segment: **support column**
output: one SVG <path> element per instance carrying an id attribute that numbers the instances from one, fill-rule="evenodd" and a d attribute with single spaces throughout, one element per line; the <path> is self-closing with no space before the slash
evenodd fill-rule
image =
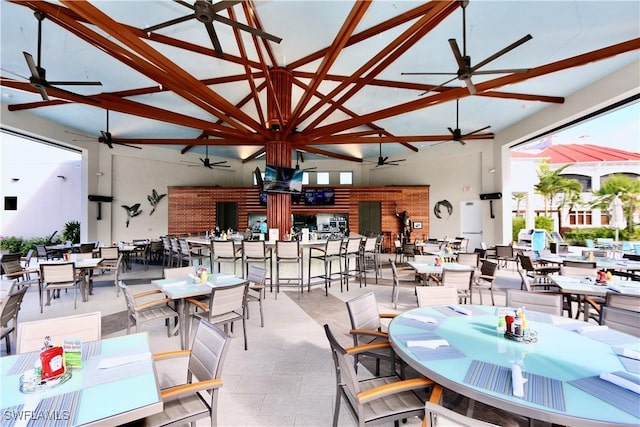
<path id="1" fill-rule="evenodd" d="M 273 93 L 268 90 L 267 99 L 267 128 L 272 130 L 273 138 L 266 146 L 266 164 L 292 168 L 292 145 L 286 138 L 282 140 L 281 130 L 290 118 L 291 110 L 291 100 L 293 77 L 289 70 L 282 68 L 275 68 L 270 71 L 271 81 L 274 89 Z M 279 238 L 283 239 L 284 235 L 289 233 L 292 225 L 291 212 L 291 194 L 269 193 L 267 197 L 267 224 L 269 228 L 279 228 Z"/>

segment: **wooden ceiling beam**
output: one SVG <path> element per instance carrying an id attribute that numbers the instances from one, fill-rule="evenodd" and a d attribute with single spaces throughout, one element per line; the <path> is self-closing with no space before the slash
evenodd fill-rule
<path id="1" fill-rule="evenodd" d="M 343 104 L 358 93 L 361 89 L 425 36 L 453 12 L 458 8 L 456 4 L 440 2 L 427 13 L 366 62 L 349 77 L 330 92 L 314 106 L 301 115 L 300 120 L 305 120 L 319 108 L 326 105 L 327 99 L 334 98 L 348 88 L 348 91 L 337 100 L 337 104 Z M 325 120 L 329 115 L 335 111 L 335 107 L 331 106 L 316 117 L 306 128 L 313 129 Z M 369 72 L 365 77 L 360 77 Z M 353 84 L 358 79 L 360 80 Z"/>
<path id="2" fill-rule="evenodd" d="M 620 43 L 562 60 L 530 69 L 525 73 L 516 73 L 486 81 L 475 85 L 478 93 L 485 92 L 507 85 L 519 83 L 529 79 L 580 66 L 628 52 L 640 49 L 640 38 L 630 40 Z M 385 119 L 464 97 L 470 96 L 468 89 L 464 87 L 460 87 L 405 103 L 348 119 L 317 128 L 309 131 L 308 136 L 312 138 L 343 131 L 354 128 L 368 122 Z"/>
<path id="3" fill-rule="evenodd" d="M 228 101 L 211 89 L 201 83 L 197 79 L 132 33 L 125 27 L 109 17 L 90 3 L 67 0 L 61 0 L 64 4 L 115 38 L 154 65 L 165 72 L 162 80 L 179 80 L 186 90 L 204 102 L 223 112 L 229 117 L 226 121 L 237 129 L 247 131 L 242 127 L 246 126 L 257 132 L 263 132 L 259 124 L 247 114 L 240 110 L 235 109 Z M 242 124 L 236 123 L 237 119 Z"/>
<path id="4" fill-rule="evenodd" d="M 432 142 L 453 140 L 452 134 L 446 135 L 430 135 L 386 136 L 379 137 L 361 136 L 349 134 L 344 135 L 337 135 L 330 137 L 326 137 L 313 140 L 313 144 L 329 145 L 352 144 L 406 143 Z M 492 139 L 496 136 L 492 133 L 480 133 L 466 136 L 462 139 L 469 140 L 473 140 Z"/>
<path id="5" fill-rule="evenodd" d="M 292 148 L 300 150 L 306 152 L 310 153 L 338 159 L 360 163 L 364 162 L 361 158 L 345 155 L 324 150 L 315 147 L 304 145 L 294 145 Z"/>
<path id="6" fill-rule="evenodd" d="M 457 88 L 453 86 L 445 86 L 408 82 L 380 79 L 372 79 L 366 83 L 371 86 L 387 87 L 394 89 L 400 89 L 415 90 L 421 93 L 430 91 L 441 92 Z M 482 93 L 478 93 L 474 96 L 510 99 L 518 99 L 528 101 L 538 101 L 542 102 L 560 104 L 564 103 L 565 97 L 530 94 L 525 94 L 509 92 L 491 91 Z M 325 76 L 325 80 L 336 81 L 342 82 L 350 78 L 347 76 L 333 75 L 329 74 Z M 310 78 L 314 75 L 309 72 L 295 71 L 293 73 L 295 77 L 304 78 Z M 357 79 L 355 83 L 360 83 L 361 79 Z"/>
<path id="7" fill-rule="evenodd" d="M 71 15 L 66 13 L 70 9 L 62 8 L 53 8 L 46 2 L 33 1 L 26 4 L 32 8 L 43 11 L 47 16 L 49 20 L 53 22 L 85 41 L 91 44 L 109 54 L 117 60 L 156 81 L 162 82 L 164 86 L 173 89 L 174 92 L 202 108 L 204 110 L 217 117 L 226 117 L 223 113 L 198 99 L 188 92 L 183 89 L 179 80 L 172 79 L 170 74 L 154 66 L 146 61 L 140 61 L 138 57 L 115 43 L 98 34 L 79 22 L 73 19 Z M 246 128 L 236 123 L 236 128 L 246 132 Z M 226 120 L 232 125 L 232 121 Z M 53 12 L 58 12 L 54 16 Z"/>
<path id="8" fill-rule="evenodd" d="M 245 77 L 249 86 L 251 95 L 255 105 L 256 111 L 258 115 L 258 121 L 262 124 L 266 123 L 264 116 L 262 107 L 260 103 L 255 81 L 253 78 L 251 70 L 248 63 L 248 58 L 242 37 L 238 28 L 232 26 L 232 30 L 240 53 L 241 58 L 245 60 L 243 64 L 245 72 Z M 265 66 L 262 56 L 258 53 L 260 58 L 263 74 L 267 77 L 267 81 L 269 81 L 268 75 L 268 71 Z M 236 19 L 235 13 L 233 12 L 233 8 L 228 8 L 229 18 L 235 21 Z M 254 44 L 256 41 L 256 36 L 253 34 Z M 259 52 L 258 46 L 256 42 L 256 47 Z"/>
<path id="9" fill-rule="evenodd" d="M 264 145 L 264 141 L 256 141 L 243 138 L 222 138 L 218 139 L 200 138 L 118 138 L 114 138 L 111 138 L 113 142 L 141 145 L 177 145 L 198 146 L 259 146 Z"/>
<path id="10" fill-rule="evenodd" d="M 262 147 L 261 149 L 248 156 L 247 158 L 241 160 L 242 164 L 248 163 L 248 162 L 253 160 L 265 154 L 266 152 L 266 147 Z"/>
<path id="11" fill-rule="evenodd" d="M 344 47 L 353 45 L 368 39 L 388 30 L 395 28 L 397 26 L 402 25 L 429 12 L 429 10 L 439 3 L 442 0 L 423 2 L 420 6 L 413 9 L 374 26 L 350 37 Z M 325 56 L 328 48 L 324 48 L 297 60 L 289 64 L 288 68 L 292 70 L 302 67 Z M 458 0 L 447 0 L 448 3 L 454 3 L 458 5 Z"/>
<path id="12" fill-rule="evenodd" d="M 257 29 L 264 32 L 265 30 L 260 19 L 258 14 L 256 12 L 256 8 L 253 0 L 242 1 L 243 10 L 248 23 Z M 266 39 L 260 38 L 263 46 L 271 62 L 271 66 L 277 66 L 279 65 L 276 59 L 273 51 L 272 46 Z M 260 64 L 261 66 L 265 65 L 265 61 L 261 59 Z"/>
<path id="13" fill-rule="evenodd" d="M 311 99 L 315 91 L 323 81 L 324 77 L 329 71 L 344 47 L 362 19 L 371 4 L 370 0 L 355 2 L 348 16 L 345 20 L 334 40 L 330 48 L 326 53 L 309 85 L 309 89 L 302 96 L 296 105 L 291 114 L 289 121 L 284 128 L 283 134 L 286 135 L 290 134 L 292 129 L 296 127 L 298 123 L 298 119 Z"/>

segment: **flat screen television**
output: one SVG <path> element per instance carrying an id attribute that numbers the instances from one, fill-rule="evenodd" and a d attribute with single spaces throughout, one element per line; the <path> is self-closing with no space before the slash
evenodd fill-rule
<path id="1" fill-rule="evenodd" d="M 305 205 L 335 205 L 335 193 L 334 189 L 330 188 L 307 188 L 305 191 Z"/>
<path id="2" fill-rule="evenodd" d="M 266 165 L 265 170 L 265 176 L 263 182 L 263 191 L 268 192 L 291 193 L 302 193 L 302 185 L 303 171 L 298 169 L 289 168 L 278 166 Z"/>

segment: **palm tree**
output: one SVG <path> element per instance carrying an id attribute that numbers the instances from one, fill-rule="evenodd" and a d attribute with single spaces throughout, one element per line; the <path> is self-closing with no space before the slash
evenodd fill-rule
<path id="1" fill-rule="evenodd" d="M 623 207 L 627 221 L 627 229 L 630 233 L 634 233 L 634 224 L 633 219 L 640 206 L 640 179 L 636 178 L 632 178 L 626 175 L 618 174 L 614 174 L 602 182 L 600 188 L 594 192 L 595 198 L 591 205 L 592 208 L 598 208 L 606 212 L 611 201 L 616 194 L 620 194 L 620 198 L 623 204 Z"/>
<path id="2" fill-rule="evenodd" d="M 571 165 L 568 164 L 556 169 L 552 169 L 551 165 L 545 158 L 539 162 L 537 174 L 539 179 L 539 183 L 534 185 L 534 190 L 544 198 L 545 214 L 546 216 L 552 208 L 555 196 L 562 195 L 557 207 L 558 217 L 558 227 L 562 231 L 562 212 L 563 208 L 569 208 L 569 213 L 574 206 L 580 202 L 582 189 L 582 184 L 578 181 L 574 179 L 567 179 L 560 174 Z"/>
<path id="3" fill-rule="evenodd" d="M 512 195 L 512 199 L 516 201 L 516 217 L 520 217 L 520 203 L 524 200 L 525 200 L 527 196 L 527 192 L 513 192 Z"/>

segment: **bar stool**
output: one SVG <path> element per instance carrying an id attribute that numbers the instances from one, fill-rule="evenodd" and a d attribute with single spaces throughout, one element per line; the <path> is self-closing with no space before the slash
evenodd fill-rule
<path id="1" fill-rule="evenodd" d="M 379 261 L 379 254 L 380 242 L 382 236 L 376 237 L 367 237 L 361 248 L 361 254 L 360 261 L 361 273 L 363 274 L 365 287 L 367 284 L 367 272 L 369 263 L 373 262 L 376 283 L 377 285 L 380 270 Z"/>
<path id="2" fill-rule="evenodd" d="M 234 275 L 236 275 L 236 263 L 239 259 L 242 264 L 242 254 L 237 253 L 235 248 L 234 241 L 230 240 L 222 240 L 224 241 L 213 240 L 211 246 L 211 266 L 213 271 L 216 263 L 218 266 L 218 272 L 221 272 L 221 263 L 233 263 Z"/>
<path id="3" fill-rule="evenodd" d="M 276 293 L 275 298 L 277 298 L 281 284 L 281 280 L 286 280 L 288 286 L 299 286 L 301 294 L 303 291 L 303 271 L 302 256 L 300 249 L 299 241 L 286 241 L 278 240 L 276 243 Z M 296 269 L 296 277 L 281 277 L 280 272 L 280 265 L 295 265 Z"/>
<path id="4" fill-rule="evenodd" d="M 266 248 L 265 242 L 256 240 L 243 240 L 242 245 L 243 259 L 246 277 L 248 277 L 249 267 L 252 264 L 262 264 L 265 270 L 269 269 L 269 280 L 271 293 L 273 290 L 273 278 L 271 249 Z"/>
<path id="5" fill-rule="evenodd" d="M 328 288 L 332 279 L 332 264 L 336 261 L 338 262 L 339 276 L 342 284 L 342 274 L 341 251 L 343 243 L 341 239 L 328 239 L 323 248 L 319 247 L 310 247 L 309 255 L 308 278 L 308 283 L 311 287 L 311 278 L 320 278 L 324 279 L 325 289 L 325 295 L 328 295 Z M 324 267 L 324 274 L 313 276 L 311 276 L 311 266 L 312 260 L 317 260 L 322 262 Z"/>
<path id="6" fill-rule="evenodd" d="M 360 250 L 362 239 L 358 237 L 359 238 L 349 238 L 346 243 L 343 243 L 343 250 L 341 256 L 344 263 L 342 270 L 342 275 L 344 278 L 344 282 L 346 285 L 346 290 L 349 291 L 349 276 L 355 276 L 359 271 L 360 265 L 359 267 Z M 341 281 L 341 292 L 343 291 L 342 280 Z"/>

